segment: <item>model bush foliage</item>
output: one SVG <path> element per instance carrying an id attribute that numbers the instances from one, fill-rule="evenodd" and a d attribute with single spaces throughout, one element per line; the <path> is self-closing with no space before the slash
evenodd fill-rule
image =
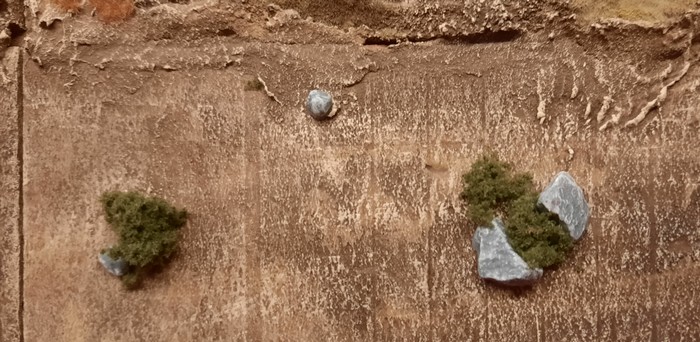
<path id="1" fill-rule="evenodd" d="M 119 243 L 108 251 L 109 256 L 114 259 L 121 259 L 129 265 L 129 270 L 121 279 L 126 286 L 130 288 L 136 287 L 148 271 L 165 264 L 174 252 L 180 237 L 179 229 L 186 224 L 187 212 L 174 207 L 161 198 L 153 197 L 147 197 L 135 192 L 107 192 L 101 196 L 101 202 L 106 216 L 106 220 L 119 237 Z"/>
<path id="2" fill-rule="evenodd" d="M 489 227 L 494 217 L 501 217 L 504 223 L 509 241 L 514 250 L 533 268 L 543 268 L 555 265 L 563 261 L 573 245 L 572 239 L 556 215 L 537 205 L 538 193 L 535 189 L 531 175 L 527 173 L 515 172 L 510 164 L 501 161 L 493 154 L 487 154 L 478 159 L 471 167 L 470 171 L 463 176 L 463 187 L 462 198 L 467 202 L 469 218 L 476 224 Z"/>

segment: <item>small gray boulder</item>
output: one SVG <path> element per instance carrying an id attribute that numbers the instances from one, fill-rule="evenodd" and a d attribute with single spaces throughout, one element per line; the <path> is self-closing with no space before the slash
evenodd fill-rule
<path id="1" fill-rule="evenodd" d="M 106 252 L 99 254 L 98 259 L 104 268 L 111 274 L 117 276 L 123 276 L 126 272 L 128 268 L 127 263 L 122 260 L 114 260 Z"/>
<path id="2" fill-rule="evenodd" d="M 325 119 L 330 117 L 334 114 L 333 109 L 334 106 L 332 97 L 329 93 L 319 90 L 315 89 L 310 92 L 307 98 L 306 104 L 306 108 L 308 112 L 314 119 L 319 120 Z"/>
<path id="3" fill-rule="evenodd" d="M 541 278 L 543 271 L 542 269 L 532 269 L 527 264 L 513 249 L 509 243 L 502 223 L 500 219 L 494 219 L 492 222 L 493 228 L 479 227 L 474 235 L 472 243 L 474 248 L 477 252 L 478 258 L 478 270 L 479 276 L 483 279 L 491 280 L 504 285 L 513 286 L 522 286 L 531 285 Z"/>
<path id="4" fill-rule="evenodd" d="M 548 210 L 558 215 L 560 220 L 564 223 L 571 236 L 574 240 L 580 239 L 587 227 L 590 215 L 588 205 L 584 197 L 583 191 L 576 183 L 569 173 L 565 172 L 559 172 L 552 182 L 543 190 L 538 199 L 538 204 L 543 206 Z"/>

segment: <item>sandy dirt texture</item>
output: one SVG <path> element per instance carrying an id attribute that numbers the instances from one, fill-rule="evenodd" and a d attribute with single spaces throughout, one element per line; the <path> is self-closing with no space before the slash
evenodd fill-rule
<path id="1" fill-rule="evenodd" d="M 21 187 L 20 181 L 21 167 L 19 154 L 20 148 L 20 117 L 22 103 L 20 98 L 21 80 L 21 52 L 19 48 L 13 47 L 2 51 L 3 56 L 0 62 L 0 341 L 15 341 L 20 339 L 21 301 L 21 285 L 20 281 L 21 259 L 21 205 L 20 201 Z"/>
<path id="2" fill-rule="evenodd" d="M 0 340 L 5 341 L 684 341 L 700 341 L 700 168 L 700 95 L 700 14 L 692 11 L 655 22 L 630 22 L 619 19 L 589 22 L 577 8 L 558 1 L 321 1 L 283 0 L 272 6 L 252 1 L 135 2 L 135 14 L 124 22 L 103 23 L 88 1 L 76 14 L 66 14 L 49 1 L 27 0 L 24 34 L 13 34 L 4 58 L 1 115 L 0 224 Z M 538 186 L 544 187 L 558 171 L 568 170 L 583 188 L 591 206 L 590 227 L 568 260 L 531 289 L 509 290 L 479 280 L 471 240 L 474 229 L 460 200 L 461 176 L 482 153 L 491 149 L 523 170 L 531 170 Z M 180 250 L 167 268 L 146 281 L 142 290 L 128 292 L 97 263 L 97 251 L 116 242 L 98 203 L 99 194 L 109 190 L 137 190 L 161 196 L 192 213 Z M 302 111 L 307 93 L 315 87 L 329 91 L 341 109 L 333 120 L 316 122 Z M 260 78 L 269 92 L 245 90 L 247 82 Z"/>
<path id="3" fill-rule="evenodd" d="M 573 7 L 576 11 L 581 13 L 581 19 L 590 22 L 605 19 L 617 18 L 634 21 L 641 21 L 664 22 L 672 21 L 689 9 L 699 4 L 697 0 L 675 0 L 671 1 L 665 0 L 608 0 L 604 1 L 594 0 L 572 0 Z"/>

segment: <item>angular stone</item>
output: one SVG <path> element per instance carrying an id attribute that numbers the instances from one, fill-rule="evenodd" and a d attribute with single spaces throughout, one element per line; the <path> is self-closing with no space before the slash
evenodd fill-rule
<path id="1" fill-rule="evenodd" d="M 543 273 L 542 269 L 531 269 L 524 260 L 516 253 L 508 242 L 502 222 L 498 218 L 492 221 L 493 228 L 479 227 L 476 232 L 473 238 L 473 245 L 478 255 L 478 270 L 480 278 L 494 281 L 504 285 L 513 286 L 519 286 L 530 285 L 540 279 Z"/>
<path id="2" fill-rule="evenodd" d="M 583 191 L 576 183 L 569 173 L 561 171 L 554 179 L 543 191 L 540 195 L 538 201 L 538 205 L 542 205 L 551 212 L 556 213 L 567 228 L 571 236 L 575 240 L 580 239 L 586 229 L 590 217 L 588 204 L 585 199 Z"/>
<path id="3" fill-rule="evenodd" d="M 333 112 L 333 102 L 332 97 L 329 93 L 319 90 L 314 89 L 310 92 L 307 98 L 306 106 L 307 110 L 312 117 L 317 120 L 325 119 L 331 117 Z"/>
<path id="4" fill-rule="evenodd" d="M 99 261 L 108 272 L 113 275 L 117 276 L 121 276 L 125 274 L 128 267 L 127 263 L 122 260 L 115 260 L 110 257 L 107 253 L 101 253 L 98 258 Z"/>

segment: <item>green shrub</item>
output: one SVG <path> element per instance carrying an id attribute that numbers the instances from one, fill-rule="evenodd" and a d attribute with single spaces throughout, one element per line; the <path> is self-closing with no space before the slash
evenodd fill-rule
<path id="1" fill-rule="evenodd" d="M 507 219 L 504 223 L 509 241 L 514 250 L 533 268 L 544 268 L 563 262 L 568 252 L 572 247 L 573 241 L 566 229 L 560 224 L 557 215 L 537 207 L 537 194 L 527 194 L 513 201 L 509 207 Z"/>
<path id="2" fill-rule="evenodd" d="M 180 237 L 179 230 L 186 223 L 187 212 L 174 207 L 161 198 L 153 197 L 147 197 L 135 192 L 107 192 L 102 195 L 101 202 L 106 216 L 106 220 L 119 237 L 119 243 L 108 251 L 109 256 L 114 259 L 121 259 L 129 265 L 128 273 L 121 277 L 123 283 L 130 288 L 136 287 L 140 282 L 143 276 L 151 269 L 162 266 L 166 263 L 175 250 Z"/>
<path id="3" fill-rule="evenodd" d="M 495 216 L 505 216 L 509 204 L 515 200 L 530 192 L 533 187 L 532 178 L 529 174 L 512 174 L 512 165 L 499 161 L 494 154 L 486 154 L 476 161 L 469 172 L 463 176 L 464 189 L 461 197 L 466 200 L 469 205 L 469 217 L 475 223 L 481 225 L 489 225 Z"/>
<path id="4" fill-rule="evenodd" d="M 512 165 L 501 161 L 493 154 L 488 154 L 478 159 L 463 177 L 464 188 L 461 197 L 467 202 L 469 218 L 478 225 L 490 227 L 494 217 L 501 217 L 504 222 L 509 242 L 515 251 L 533 268 L 543 268 L 552 266 L 562 262 L 572 247 L 573 241 L 566 229 L 559 221 L 557 215 L 537 206 L 538 194 L 535 189 L 531 175 L 526 173 L 514 173 Z"/>

